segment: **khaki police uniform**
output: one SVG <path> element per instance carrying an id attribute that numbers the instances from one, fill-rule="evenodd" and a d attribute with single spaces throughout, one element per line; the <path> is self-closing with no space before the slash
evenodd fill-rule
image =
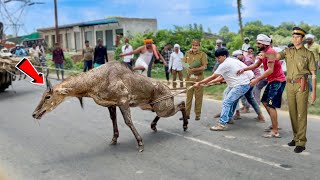
<path id="1" fill-rule="evenodd" d="M 287 94 L 289 110 L 289 113 L 291 121 L 295 144 L 297 146 L 301 146 L 305 147 L 307 140 L 306 136 L 307 124 L 307 111 L 309 90 L 307 76 L 311 74 L 311 71 L 315 71 L 315 59 L 313 53 L 302 46 L 301 48 L 297 49 L 293 47 L 286 49 L 280 52 L 281 58 L 286 60 L 287 70 Z"/>
<path id="2" fill-rule="evenodd" d="M 195 97 L 195 111 L 196 117 L 200 118 L 201 114 L 202 105 L 203 97 L 203 87 L 199 87 L 201 88 L 193 88 L 187 91 L 186 108 L 186 115 L 190 117 L 191 106 L 192 104 L 193 94 Z M 187 51 L 183 59 L 184 63 L 190 64 L 196 60 L 198 60 L 201 62 L 201 66 L 205 66 L 208 64 L 207 55 L 203 52 L 199 50 L 197 52 L 193 52 L 192 50 L 188 51 Z M 186 81 L 189 81 L 198 82 L 204 79 L 204 74 L 203 72 L 199 73 L 193 75 L 188 72 L 186 79 Z M 193 85 L 193 83 L 186 83 L 187 88 Z"/>

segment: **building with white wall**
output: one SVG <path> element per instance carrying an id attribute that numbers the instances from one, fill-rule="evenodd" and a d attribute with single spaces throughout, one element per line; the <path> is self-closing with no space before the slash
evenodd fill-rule
<path id="1" fill-rule="evenodd" d="M 97 20 L 85 22 L 63 25 L 59 25 L 59 40 L 62 48 L 71 51 L 75 50 L 78 51 L 83 49 L 85 40 L 89 40 L 91 48 L 97 44 L 97 39 L 102 39 L 105 46 L 107 46 L 108 50 L 113 50 L 116 44 L 116 38 L 118 34 L 122 37 L 125 37 L 129 34 L 141 33 L 152 32 L 157 31 L 157 19 L 141 18 L 135 18 L 116 17 L 112 18 L 108 18 Z M 49 27 L 47 28 L 42 28 L 37 30 L 40 34 L 41 38 L 45 39 L 49 47 L 53 47 L 56 41 L 55 28 L 53 27 Z"/>

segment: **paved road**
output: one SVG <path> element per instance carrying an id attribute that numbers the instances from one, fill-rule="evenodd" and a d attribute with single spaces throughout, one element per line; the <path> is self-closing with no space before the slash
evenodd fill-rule
<path id="1" fill-rule="evenodd" d="M 77 99 L 68 99 L 52 112 L 44 116 L 39 124 L 32 119 L 31 115 L 39 100 L 44 89 L 24 81 L 14 82 L 14 92 L 11 88 L 0 96 L 0 169 L 11 179 L 56 179 L 98 179 L 171 179 L 261 179 L 320 179 L 319 169 L 320 165 L 320 127 L 319 118 L 310 118 L 308 126 L 308 138 L 307 151 L 301 154 L 295 154 L 292 148 L 285 145 L 291 138 L 291 130 L 288 116 L 286 112 L 281 112 L 279 116 L 283 139 L 265 139 L 261 137 L 263 130 L 269 123 L 262 124 L 255 121 L 253 113 L 243 115 L 241 119 L 231 126 L 229 131 L 223 132 L 212 132 L 207 128 L 214 125 L 213 115 L 221 109 L 221 105 L 218 101 L 205 100 L 201 121 L 190 120 L 189 130 L 183 133 L 182 122 L 178 120 L 180 114 L 159 121 L 158 125 L 159 131 L 155 133 L 149 129 L 149 125 L 154 116 L 151 112 L 142 111 L 137 108 L 131 109 L 135 125 L 143 139 L 145 144 L 145 152 L 138 153 L 137 145 L 133 135 L 130 130 L 124 123 L 118 110 L 118 119 L 120 134 L 118 145 L 114 146 L 108 144 L 112 137 L 112 125 L 107 109 L 96 105 L 91 99 L 84 99 L 84 110 L 81 109 Z M 178 101 L 185 98 L 177 97 Z"/>

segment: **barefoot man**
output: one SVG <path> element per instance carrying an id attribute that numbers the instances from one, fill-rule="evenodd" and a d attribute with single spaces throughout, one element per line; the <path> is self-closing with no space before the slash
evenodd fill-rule
<path id="1" fill-rule="evenodd" d="M 281 138 L 278 129 L 278 116 L 276 108 L 281 108 L 281 100 L 282 94 L 285 88 L 286 82 L 286 78 L 282 69 L 281 65 L 279 61 L 275 61 L 275 59 L 269 58 L 259 58 L 255 64 L 249 66 L 238 71 L 238 75 L 246 71 L 252 70 L 258 68 L 262 64 L 263 64 L 265 72 L 260 76 L 252 80 L 251 81 L 250 86 L 254 86 L 260 81 L 267 78 L 268 84 L 265 90 L 261 100 L 271 119 L 272 129 L 270 133 L 263 135 L 263 137 L 268 138 Z M 256 42 L 257 42 L 257 46 L 261 52 L 268 53 L 277 53 L 271 46 L 271 38 L 264 34 L 258 34 Z"/>

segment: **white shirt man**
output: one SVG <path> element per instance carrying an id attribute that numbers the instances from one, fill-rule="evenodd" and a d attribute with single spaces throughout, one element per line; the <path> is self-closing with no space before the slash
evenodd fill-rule
<path id="1" fill-rule="evenodd" d="M 36 47 L 34 44 L 33 47 L 29 49 L 29 53 L 33 60 L 34 60 L 38 63 L 39 63 L 40 66 L 39 56 L 40 58 L 40 52 Z"/>
<path id="2" fill-rule="evenodd" d="M 237 73 L 238 70 L 243 68 L 247 67 L 244 63 L 234 58 L 227 57 L 224 62 L 220 64 L 218 68 L 215 72 L 215 74 L 219 74 L 222 75 L 229 87 L 236 87 L 234 86 L 249 84 L 250 82 L 250 80 L 254 78 L 254 73 L 251 71 L 247 71 L 242 75 L 238 76 Z"/>
<path id="3" fill-rule="evenodd" d="M 175 52 L 171 53 L 170 57 L 169 66 L 169 70 L 182 71 L 183 69 L 182 60 L 184 56 L 182 52 L 180 51 L 180 47 L 177 43 L 174 47 L 174 48 L 178 48 L 179 49 L 178 52 Z"/>
<path id="4" fill-rule="evenodd" d="M 227 94 L 226 98 L 224 98 L 223 103 L 220 119 L 218 124 L 210 128 L 210 130 L 217 131 L 222 131 L 226 129 L 226 124 L 229 122 L 233 115 L 237 104 L 240 97 L 244 95 L 252 106 L 257 108 L 257 112 L 262 119 L 263 116 L 259 106 L 255 100 L 252 92 L 253 88 L 250 85 L 250 81 L 254 78 L 254 74 L 252 71 L 248 71 L 245 73 L 238 75 L 237 76 L 237 72 L 243 68 L 248 67 L 244 63 L 236 59 L 230 58 L 228 57 L 229 53 L 226 49 L 220 49 L 215 52 L 215 56 L 220 65 L 217 69 L 212 75 L 201 81 L 196 83 L 194 86 L 197 88 L 202 84 L 222 82 L 224 78 L 231 90 Z"/>
<path id="5" fill-rule="evenodd" d="M 129 44 L 129 40 L 127 39 L 125 39 L 125 45 L 122 46 L 122 54 L 129 53 L 133 51 L 133 49 L 131 45 Z M 127 55 L 123 57 L 123 61 L 128 64 L 132 66 L 132 62 L 131 62 L 134 55 L 133 54 L 131 55 Z"/>
<path id="6" fill-rule="evenodd" d="M 45 57 L 46 56 L 44 46 L 39 44 L 36 48 L 36 49 L 42 54 L 40 55 Z"/>

